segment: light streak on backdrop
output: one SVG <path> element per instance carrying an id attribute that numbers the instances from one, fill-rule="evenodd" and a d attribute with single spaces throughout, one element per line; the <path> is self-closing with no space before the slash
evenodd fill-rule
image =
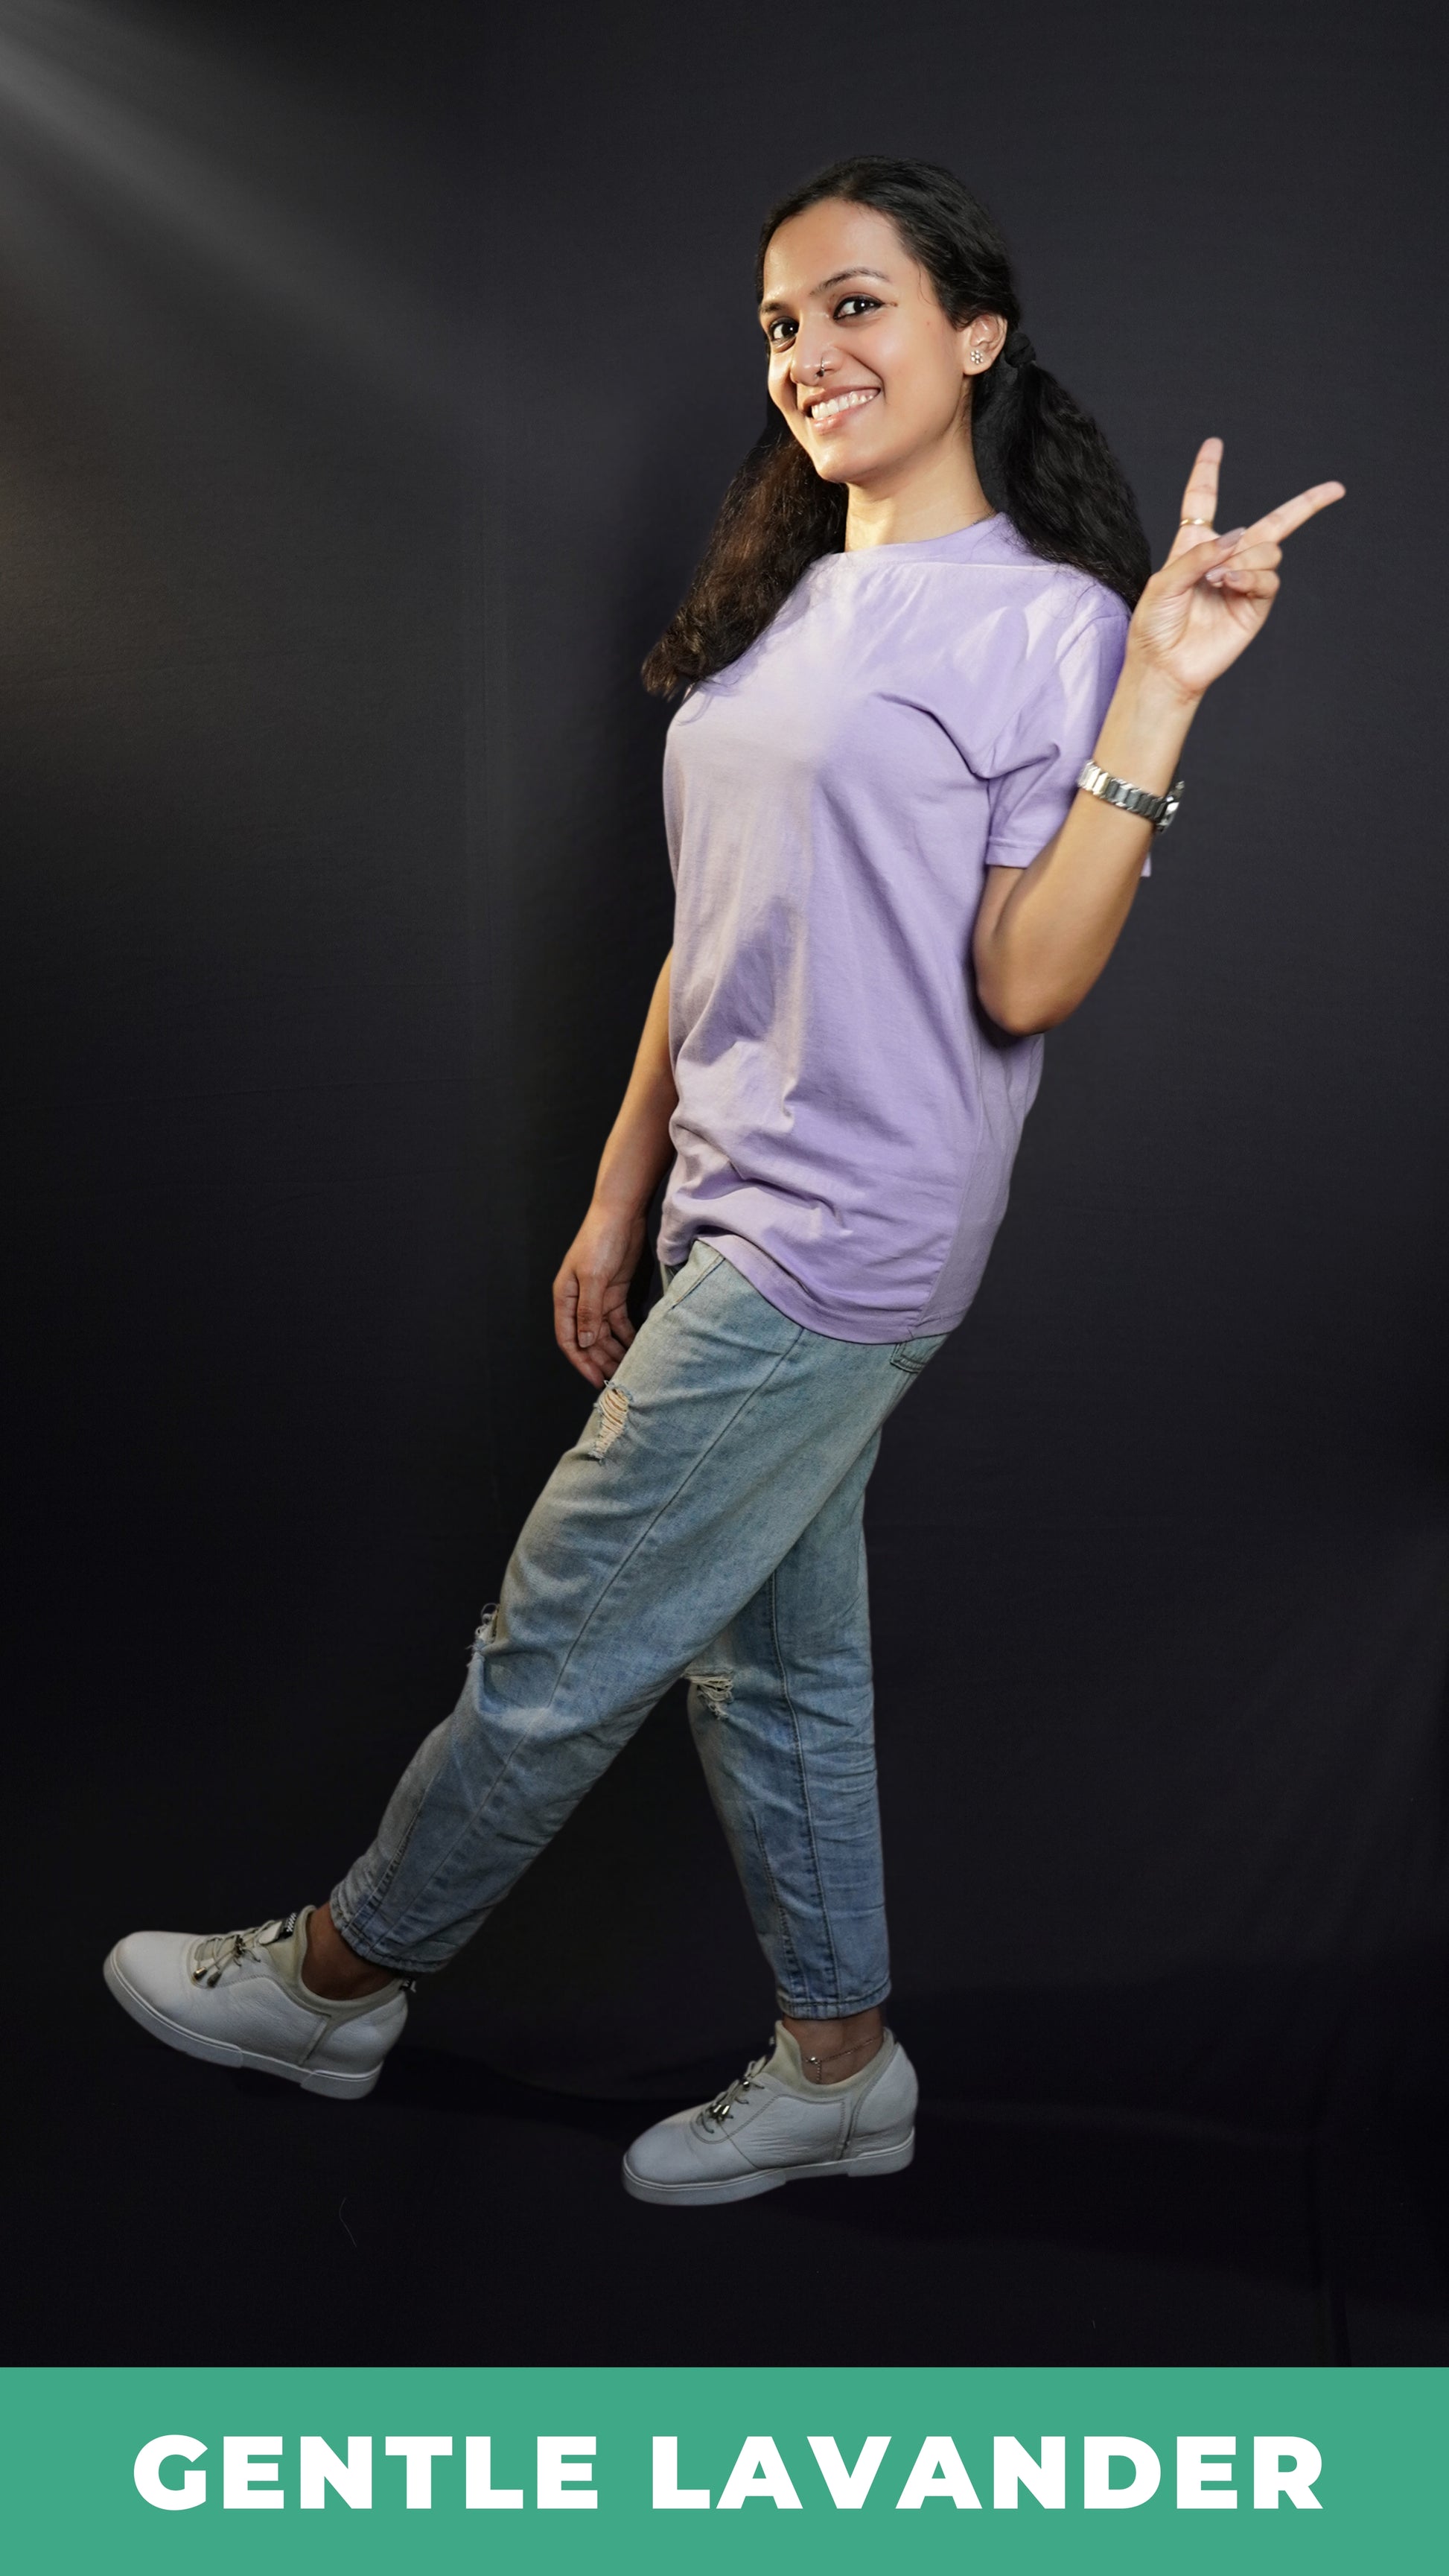
<path id="1" fill-rule="evenodd" d="M 355 191 L 398 180 L 396 133 L 389 137 L 390 174 L 375 169 L 376 142 L 346 99 L 268 83 L 264 70 L 163 28 L 155 16 L 73 0 L 0 0 L 0 257 L 19 282 L 44 289 L 114 344 L 116 324 L 102 284 L 119 235 L 177 256 L 233 297 L 236 292 L 313 351 L 401 403 L 450 420 L 456 404 L 457 328 L 432 288 L 408 282 L 384 246 L 364 264 L 330 238 L 324 224 L 278 202 L 304 173 L 310 193 L 325 200 L 332 179 Z M 429 173 L 412 172 L 412 202 L 427 202 Z M 339 12 L 339 70 L 346 67 L 346 23 Z"/>

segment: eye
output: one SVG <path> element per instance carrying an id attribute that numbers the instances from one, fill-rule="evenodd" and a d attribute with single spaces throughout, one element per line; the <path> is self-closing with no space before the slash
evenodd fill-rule
<path id="1" fill-rule="evenodd" d="M 779 317 L 768 325 L 767 334 L 769 344 L 773 347 L 783 347 L 789 344 L 787 335 L 794 335 L 798 329 L 798 324 L 788 317 Z"/>
<path id="2" fill-rule="evenodd" d="M 854 308 L 857 313 L 881 309 L 881 300 L 864 294 L 852 294 L 840 299 L 835 310 L 834 319 L 854 318 L 849 308 Z"/>

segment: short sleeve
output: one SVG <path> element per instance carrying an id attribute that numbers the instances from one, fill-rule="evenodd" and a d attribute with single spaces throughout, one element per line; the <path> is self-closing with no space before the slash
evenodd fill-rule
<path id="1" fill-rule="evenodd" d="M 1053 659 L 1046 675 L 1001 730 L 986 764 L 992 810 L 984 864 L 1025 868 L 1057 833 L 1066 817 L 1082 764 L 1090 756 L 1119 675 L 1125 651 L 1127 612 L 1115 602 L 1078 628 Z"/>

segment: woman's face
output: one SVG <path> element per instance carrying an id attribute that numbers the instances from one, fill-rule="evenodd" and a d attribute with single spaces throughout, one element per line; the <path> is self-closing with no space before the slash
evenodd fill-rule
<path id="1" fill-rule="evenodd" d="M 783 223 L 768 243 L 760 317 L 769 348 L 769 391 L 823 480 L 859 485 L 890 484 L 959 436 L 968 413 L 974 349 L 995 355 L 1005 331 L 998 317 L 983 316 L 958 329 L 947 319 L 926 273 L 910 254 L 891 220 L 874 208 L 828 199 Z"/>

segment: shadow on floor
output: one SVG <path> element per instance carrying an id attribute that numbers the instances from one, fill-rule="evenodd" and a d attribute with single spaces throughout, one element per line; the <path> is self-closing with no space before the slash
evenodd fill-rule
<path id="1" fill-rule="evenodd" d="M 26 2086 L 31 2171 L 9 2275 L 9 2361 L 52 2363 L 588 2363 L 1165 2364 L 1449 2361 L 1441 2125 L 1419 2112 L 1322 2140 L 1028 2109 L 924 2103 L 916 2166 L 874 2186 L 803 2185 L 724 2210 L 662 2212 L 630 2202 L 618 2186 L 619 2154 L 650 2112 L 637 2103 L 552 2095 L 435 2046 L 404 2043 L 368 2104 L 337 2107 L 261 2077 L 220 2073 L 155 2047 L 97 1997 L 83 2038 L 40 2044 Z"/>

